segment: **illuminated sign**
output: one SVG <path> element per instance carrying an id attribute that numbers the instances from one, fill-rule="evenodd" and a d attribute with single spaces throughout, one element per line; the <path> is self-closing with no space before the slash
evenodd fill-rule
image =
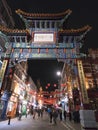
<path id="1" fill-rule="evenodd" d="M 34 37 L 33 35 L 34 38 L 34 42 L 38 43 L 37 42 L 39 43 L 40 41 L 40 43 L 45 42 L 54 42 L 54 33 L 34 33 Z"/>

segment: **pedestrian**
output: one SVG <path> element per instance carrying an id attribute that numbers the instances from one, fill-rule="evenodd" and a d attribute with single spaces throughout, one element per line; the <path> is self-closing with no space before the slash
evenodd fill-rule
<path id="1" fill-rule="evenodd" d="M 64 117 L 65 122 L 66 120 L 66 115 L 67 113 L 65 109 L 63 113 Z"/>
<path id="2" fill-rule="evenodd" d="M 52 113 L 53 119 L 53 121 L 56 126 L 57 122 L 58 113 L 56 109 L 53 109 L 53 115 Z"/>
<path id="3" fill-rule="evenodd" d="M 61 122 L 62 120 L 62 111 L 63 110 L 59 109 L 59 116 Z"/>
<path id="4" fill-rule="evenodd" d="M 79 112 L 80 111 L 76 110 L 76 122 L 79 123 L 80 121 L 80 117 Z"/>
<path id="5" fill-rule="evenodd" d="M 33 110 L 33 119 L 35 119 L 36 113 L 36 112 L 37 111 L 35 107 Z"/>
<path id="6" fill-rule="evenodd" d="M 8 121 L 8 125 L 10 125 L 11 117 L 11 111 L 8 111 L 7 114 Z"/>
<path id="7" fill-rule="evenodd" d="M 72 115 L 70 111 L 69 112 L 69 121 L 73 120 L 72 119 Z"/>
<path id="8" fill-rule="evenodd" d="M 26 111 L 26 119 L 29 113 L 29 108 L 27 108 Z"/>
<path id="9" fill-rule="evenodd" d="M 21 120 L 22 114 L 22 103 L 19 104 L 18 113 L 18 120 Z"/>
<path id="10" fill-rule="evenodd" d="M 19 113 L 18 120 L 21 120 L 22 114 L 21 110 L 19 110 Z"/>
<path id="11" fill-rule="evenodd" d="M 53 113 L 52 112 L 52 109 L 49 114 L 50 116 L 50 123 L 52 123 L 53 114 L 52 116 Z"/>
<path id="12" fill-rule="evenodd" d="M 53 115 L 52 111 L 53 112 L 52 109 L 53 108 L 48 108 L 48 112 L 50 120 L 50 123 L 52 123 L 52 120 L 53 116 L 52 113 Z"/>
<path id="13" fill-rule="evenodd" d="M 40 109 L 41 113 L 41 118 L 43 118 L 43 110 L 44 112 L 43 108 Z"/>
<path id="14" fill-rule="evenodd" d="M 40 117 L 41 113 L 41 109 L 39 108 L 37 108 L 37 112 L 38 118 Z"/>
<path id="15" fill-rule="evenodd" d="M 62 120 L 62 113 L 63 109 L 62 108 L 62 104 L 60 104 L 58 108 L 59 116 L 61 122 Z"/>

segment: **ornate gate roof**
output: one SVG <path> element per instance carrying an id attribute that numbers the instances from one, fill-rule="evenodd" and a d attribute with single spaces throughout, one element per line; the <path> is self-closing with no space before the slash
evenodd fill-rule
<path id="1" fill-rule="evenodd" d="M 28 13 L 19 9 L 17 11 L 16 9 L 16 13 L 19 15 L 22 15 L 23 17 L 30 18 L 44 18 L 48 19 L 48 18 L 52 19 L 56 19 L 65 17 L 66 15 L 71 14 L 72 11 L 69 9 L 63 12 L 59 13 Z"/>

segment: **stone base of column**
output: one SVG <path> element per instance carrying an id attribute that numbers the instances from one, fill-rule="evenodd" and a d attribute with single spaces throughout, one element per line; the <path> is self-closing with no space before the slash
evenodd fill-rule
<path id="1" fill-rule="evenodd" d="M 98 130 L 97 128 L 83 128 L 82 126 L 81 130 Z"/>
<path id="2" fill-rule="evenodd" d="M 97 127 L 96 122 L 95 115 L 93 110 L 80 110 L 80 120 L 81 126 L 81 130 L 98 130 Z"/>

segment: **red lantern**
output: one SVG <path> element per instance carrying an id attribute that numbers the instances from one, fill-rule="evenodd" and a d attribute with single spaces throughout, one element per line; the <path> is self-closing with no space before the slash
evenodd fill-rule
<path id="1" fill-rule="evenodd" d="M 61 87 L 64 87 L 64 84 L 61 84 Z"/>
<path id="2" fill-rule="evenodd" d="M 55 87 L 58 85 L 54 84 L 54 88 Z"/>
<path id="3" fill-rule="evenodd" d="M 50 83 L 48 83 L 47 85 L 49 88 L 50 84 Z"/>
<path id="4" fill-rule="evenodd" d="M 48 89 L 47 85 L 46 88 L 47 89 Z"/>
<path id="5" fill-rule="evenodd" d="M 9 78 L 12 79 L 12 74 L 11 75 L 10 73 Z"/>
<path id="6" fill-rule="evenodd" d="M 12 73 L 13 69 L 12 71 L 12 68 L 10 68 L 9 73 Z"/>

